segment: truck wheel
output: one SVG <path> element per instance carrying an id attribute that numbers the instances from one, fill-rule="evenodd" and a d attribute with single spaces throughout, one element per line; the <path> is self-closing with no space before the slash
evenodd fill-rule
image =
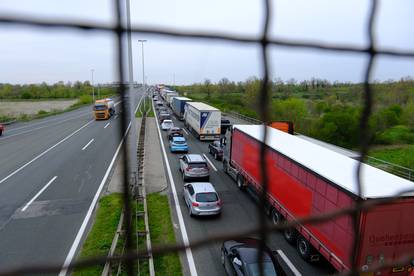
<path id="1" fill-rule="evenodd" d="M 226 161 L 224 161 L 223 164 L 223 169 L 226 174 L 228 174 L 228 165 Z"/>
<path id="2" fill-rule="evenodd" d="M 299 236 L 297 239 L 297 250 L 302 259 L 303 259 L 306 261 L 310 261 L 310 259 L 312 252 L 312 246 L 303 236 Z"/>
<path id="3" fill-rule="evenodd" d="M 280 224 L 283 220 L 283 217 L 282 216 L 276 209 L 272 209 L 271 213 L 271 217 L 273 224 L 278 225 L 276 224 Z"/>
<path id="4" fill-rule="evenodd" d="M 283 233 L 284 237 L 289 243 L 294 244 L 295 240 L 296 242 L 297 233 L 296 229 L 288 228 L 289 229 L 285 229 Z"/>
<path id="5" fill-rule="evenodd" d="M 240 190 L 243 190 L 244 189 L 244 185 L 242 184 L 244 184 L 244 180 L 243 176 L 239 175 L 238 174 L 237 181 L 237 185 Z"/>

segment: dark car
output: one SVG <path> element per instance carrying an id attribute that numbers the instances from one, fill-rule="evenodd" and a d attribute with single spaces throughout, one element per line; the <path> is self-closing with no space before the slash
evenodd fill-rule
<path id="1" fill-rule="evenodd" d="M 263 265 L 263 275 L 269 276 L 280 275 L 286 275 L 276 257 L 277 252 L 273 252 L 265 245 L 263 259 L 262 263 L 258 263 L 258 256 L 260 245 L 260 241 L 252 238 L 242 238 L 244 239 L 230 240 L 224 242 L 221 249 L 221 261 L 228 276 L 229 275 L 243 275 L 247 276 L 260 275 L 260 265 Z"/>
<path id="2" fill-rule="evenodd" d="M 164 120 L 167 120 L 165 119 L 171 120 L 171 115 L 168 113 L 160 113 L 159 116 L 159 120 L 161 124 Z"/>
<path id="3" fill-rule="evenodd" d="M 168 134 L 168 139 L 170 140 L 174 137 L 183 137 L 183 130 L 181 128 L 177 127 L 173 127 L 169 129 Z"/>
<path id="4" fill-rule="evenodd" d="M 209 153 L 213 155 L 216 160 L 222 159 L 223 155 L 223 144 L 219 141 L 214 141 L 208 145 L 208 147 Z"/>
<path id="5" fill-rule="evenodd" d="M 221 134 L 225 134 L 227 130 L 231 128 L 232 124 L 231 123 L 228 119 L 221 119 Z"/>

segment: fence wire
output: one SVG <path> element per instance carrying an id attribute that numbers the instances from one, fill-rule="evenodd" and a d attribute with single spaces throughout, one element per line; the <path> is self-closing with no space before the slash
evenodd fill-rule
<path id="1" fill-rule="evenodd" d="M 274 19 L 271 6 L 275 1 L 263 0 L 264 14 L 263 20 L 262 33 L 259 37 L 212 32 L 200 32 L 181 30 L 177 29 L 142 26 L 125 27 L 121 13 L 125 0 L 113 0 L 113 9 L 116 20 L 116 25 L 107 25 L 89 21 L 71 21 L 48 19 L 0 13 L 0 25 L 5 26 L 12 26 L 31 27 L 43 29 L 55 29 L 102 32 L 116 34 L 117 77 L 120 83 L 118 93 L 122 99 L 126 98 L 126 88 L 124 84 L 124 60 L 125 54 L 124 33 L 146 34 L 197 40 L 222 41 L 228 43 L 251 44 L 259 45 L 261 49 L 261 58 L 262 74 L 259 100 L 260 120 L 267 123 L 270 117 L 268 100 L 271 71 L 269 67 L 268 48 L 272 45 L 289 48 L 297 48 L 330 52 L 360 54 L 367 55 L 368 59 L 364 73 L 364 105 L 360 120 L 360 160 L 355 172 L 358 185 L 357 190 L 360 199 L 363 192 L 363 184 L 361 179 L 362 163 L 366 158 L 369 148 L 370 136 L 368 122 L 372 108 L 372 92 L 370 84 L 373 68 L 377 57 L 382 56 L 414 58 L 414 51 L 390 49 L 376 49 L 374 30 L 380 0 L 371 0 L 369 14 L 366 29 L 366 35 L 369 42 L 367 47 L 324 43 L 316 41 L 306 41 L 270 38 L 269 33 L 270 22 Z M 358 269 L 356 255 L 359 246 L 358 223 L 361 212 L 366 212 L 379 205 L 389 204 L 404 194 L 413 193 L 414 189 L 396 194 L 394 198 L 378 199 L 367 201 L 358 200 L 352 208 L 340 209 L 320 215 L 306 217 L 293 221 L 285 221 L 281 224 L 273 225 L 266 225 L 265 204 L 267 200 L 268 182 L 268 173 L 265 164 L 266 147 L 263 142 L 260 149 L 260 160 L 262 187 L 258 209 L 259 225 L 246 231 L 212 236 L 202 239 L 193 241 L 187 246 L 180 244 L 173 244 L 160 247 L 154 246 L 150 253 L 154 256 L 208 246 L 214 243 L 254 235 L 259 235 L 261 241 L 259 259 L 263 258 L 263 251 L 269 231 L 282 230 L 305 224 L 317 224 L 348 215 L 352 216 L 354 231 L 353 256 L 352 269 L 341 274 L 348 275 L 356 275 L 362 272 Z M 123 255 L 111 257 L 105 256 L 98 256 L 73 262 L 69 264 L 41 264 L 34 266 L 23 266 L 19 268 L 7 271 L 0 271 L 0 275 L 18 275 L 31 273 L 58 273 L 63 269 L 70 271 L 95 265 L 103 265 L 108 261 L 123 261 L 126 265 L 128 274 L 133 275 L 134 260 L 147 257 L 149 252 L 143 251 L 139 252 L 135 251 L 132 242 L 130 194 L 128 181 L 129 169 L 127 147 L 123 146 L 123 160 L 124 165 L 123 182 L 123 200 L 125 216 L 124 222 L 126 231 L 126 250 Z M 370 271 L 406 264 L 414 260 L 414 252 L 408 252 L 405 256 L 391 263 L 387 261 L 370 269 Z M 119 134 L 121 139 L 127 129 L 127 113 L 122 111 L 122 126 Z M 123 100 L 122 105 L 123 111 L 128 110 L 127 101 Z M 267 139 L 266 127 L 264 127 L 263 141 Z M 263 266 L 259 271 L 263 276 Z"/>

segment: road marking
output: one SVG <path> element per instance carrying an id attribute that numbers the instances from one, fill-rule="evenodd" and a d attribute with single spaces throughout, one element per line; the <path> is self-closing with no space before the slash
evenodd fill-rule
<path id="1" fill-rule="evenodd" d="M 173 195 L 175 208 L 177 213 L 178 220 L 184 245 L 187 246 L 189 245 L 189 240 L 186 229 L 184 221 L 180 207 L 178 198 L 175 186 L 175 183 L 173 179 L 170 166 L 168 160 L 164 144 L 162 138 L 161 131 L 158 123 L 156 123 L 158 131 L 161 146 L 165 162 L 170 183 Z M 185 251 L 187 259 L 189 265 L 190 275 L 194 276 L 198 276 L 196 269 L 192 253 L 191 248 L 187 248 Z M 156 118 L 158 122 L 158 116 L 155 112 Z M 152 101 L 152 106 L 155 111 L 153 102 Z"/>
<path id="2" fill-rule="evenodd" d="M 189 135 L 189 134 L 185 128 L 182 128 L 184 132 L 188 135 Z"/>
<path id="3" fill-rule="evenodd" d="M 27 133 L 37 130 L 52 126 L 60 124 L 67 121 L 73 120 L 77 118 L 85 116 L 87 114 L 83 114 L 78 116 L 77 116 L 66 119 L 53 124 L 49 124 L 44 126 L 37 127 L 32 129 L 26 130 L 19 133 L 14 133 L 16 134 L 9 135 L 2 137 L 2 140 L 16 136 Z M 13 131 L 18 129 L 12 129 L 8 131 Z M 23 128 L 22 126 L 21 128 L 17 128 L 19 129 Z"/>
<path id="4" fill-rule="evenodd" d="M 211 166 L 215 171 L 218 171 L 216 167 L 214 165 L 204 153 L 203 154 L 203 155 Z"/>
<path id="5" fill-rule="evenodd" d="M 122 102 L 122 100 L 117 102 L 113 105 L 116 106 Z"/>
<path id="6" fill-rule="evenodd" d="M 67 268 L 71 263 L 83 236 L 97 202 L 111 170 L 118 155 L 125 138 L 129 131 L 131 127 L 131 121 L 130 121 L 124 135 L 121 140 L 116 151 L 106 172 L 94 197 L 86 215 L 79 230 L 71 247 L 66 258 L 59 274 L 59 276 L 64 276 L 68 273 Z M 138 104 L 139 106 L 142 100 L 142 96 Z"/>
<path id="7" fill-rule="evenodd" d="M 114 118 L 115 119 L 119 116 L 117 115 L 115 115 Z"/>
<path id="8" fill-rule="evenodd" d="M 282 250 L 277 250 L 277 252 L 288 266 L 292 272 L 295 276 L 300 276 L 302 275 L 296 268 L 284 253 Z"/>
<path id="9" fill-rule="evenodd" d="M 38 193 L 27 203 L 26 204 L 22 209 L 21 211 L 23 212 L 28 208 L 30 204 L 34 202 L 40 195 L 43 192 L 47 189 L 50 184 L 51 184 L 56 180 L 57 176 L 54 176 Z"/>
<path id="10" fill-rule="evenodd" d="M 95 120 L 90 120 L 89 122 L 85 124 L 81 127 L 76 130 L 57 143 L 47 149 L 25 164 L 11 173 L 7 176 L 0 180 L 0 184 L 4 182 L 11 177 L 29 165 L 59 145 L 73 136 L 87 126 L 93 122 Z"/>
<path id="11" fill-rule="evenodd" d="M 104 127 L 105 130 L 110 124 L 111 123 L 107 123 Z"/>
<path id="12" fill-rule="evenodd" d="M 82 149 L 82 151 L 86 149 L 94 140 L 95 139 L 91 139 Z"/>

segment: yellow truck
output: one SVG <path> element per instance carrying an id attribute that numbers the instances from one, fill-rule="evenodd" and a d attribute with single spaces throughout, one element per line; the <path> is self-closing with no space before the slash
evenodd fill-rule
<path id="1" fill-rule="evenodd" d="M 106 120 L 108 119 L 115 114 L 115 108 L 114 101 L 109 98 L 105 98 L 107 99 L 97 100 L 95 101 L 94 108 L 93 107 L 94 112 L 95 120 Z"/>

